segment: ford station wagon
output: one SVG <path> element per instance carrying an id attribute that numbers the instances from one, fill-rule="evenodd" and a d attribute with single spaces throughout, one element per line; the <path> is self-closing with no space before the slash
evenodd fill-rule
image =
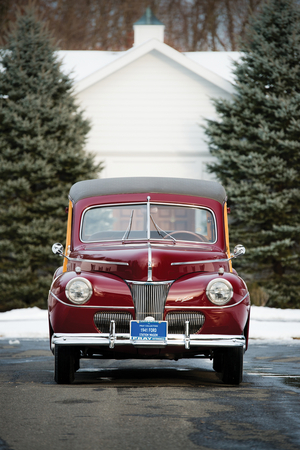
<path id="1" fill-rule="evenodd" d="M 59 243 L 54 244 L 52 250 L 63 258 L 63 265 L 56 270 L 48 297 L 50 344 L 55 357 L 55 379 L 57 383 L 72 383 L 82 358 L 105 359 L 153 359 L 208 358 L 219 377 L 225 384 L 238 384 L 242 381 L 244 353 L 248 345 L 250 299 L 246 284 L 232 267 L 232 259 L 245 253 L 244 247 L 238 244 L 230 254 L 227 214 L 227 200 L 224 188 L 217 182 L 187 179 L 149 177 L 98 179 L 79 182 L 72 186 L 69 193 L 68 222 L 65 248 Z"/>

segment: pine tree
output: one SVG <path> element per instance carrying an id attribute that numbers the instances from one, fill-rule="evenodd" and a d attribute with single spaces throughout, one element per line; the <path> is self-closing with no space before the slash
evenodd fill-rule
<path id="1" fill-rule="evenodd" d="M 54 45 L 47 29 L 36 17 L 34 9 L 31 5 L 23 14 L 19 12 L 17 20 L 9 34 L 6 47 L 1 50 L 2 68 L 0 75 L 0 249 L 0 310 L 36 305 L 45 308 L 47 296 L 53 273 L 58 263 L 57 258 L 51 252 L 51 245 L 56 241 L 64 242 L 66 227 L 66 211 L 68 190 L 73 183 L 83 179 L 96 177 L 102 165 L 95 165 L 93 155 L 86 155 L 83 150 L 87 134 L 90 126 L 75 102 L 72 93 L 72 80 L 61 72 Z"/>
<path id="2" fill-rule="evenodd" d="M 248 29 L 247 37 L 242 44 L 242 60 L 235 66 L 236 92 L 231 102 L 220 99 L 213 101 L 220 120 L 208 121 L 206 131 L 209 141 L 210 151 L 218 159 L 209 168 L 225 186 L 231 206 L 231 244 L 243 243 L 247 250 L 245 257 L 237 261 L 242 274 L 249 279 L 267 294 L 267 306 L 286 307 L 300 307 L 300 210 L 299 206 L 300 196 L 300 8 L 293 0 L 271 0 L 262 6 L 260 14 L 253 18 Z"/>

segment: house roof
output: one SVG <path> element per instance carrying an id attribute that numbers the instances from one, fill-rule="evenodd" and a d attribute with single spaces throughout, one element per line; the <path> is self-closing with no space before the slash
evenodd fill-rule
<path id="1" fill-rule="evenodd" d="M 119 57 L 126 53 L 125 51 L 111 52 L 113 51 L 90 51 L 86 50 L 82 51 L 72 50 L 64 50 L 58 52 L 59 59 L 62 60 L 62 70 L 67 74 L 71 73 L 76 83 L 112 62 Z M 234 77 L 232 71 L 234 61 L 239 61 L 241 54 L 240 52 L 223 52 L 204 51 L 200 52 L 183 52 L 182 54 L 193 61 L 228 81 L 233 84 L 234 82 Z"/>
<path id="2" fill-rule="evenodd" d="M 194 196 L 208 198 L 215 200 L 222 204 L 226 199 L 226 194 L 223 186 L 216 182 L 192 179 L 178 178 L 146 177 L 131 177 L 129 178 L 114 178 L 87 180 L 75 183 L 71 188 L 69 194 L 69 199 L 75 203 L 84 198 L 107 195 L 138 193 L 159 193 Z"/>
<path id="3" fill-rule="evenodd" d="M 110 51 L 101 51 L 91 50 L 93 51 L 84 50 L 80 51 L 76 50 L 63 50 L 58 52 L 58 57 L 62 62 L 62 69 L 65 74 L 71 74 L 71 76 L 74 80 L 76 84 L 77 83 L 95 72 L 106 66 L 125 53 L 125 51 L 114 52 Z"/>
<path id="4" fill-rule="evenodd" d="M 90 52 L 86 51 L 76 52 L 63 51 L 59 52 L 59 57 L 65 59 L 62 68 L 66 73 L 70 69 L 74 69 L 75 91 L 78 93 L 86 89 L 141 57 L 154 50 L 169 58 L 185 68 L 214 84 L 220 88 L 230 93 L 234 93 L 234 85 L 228 79 L 230 56 L 234 55 L 233 59 L 237 58 L 239 54 L 234 51 L 224 58 L 225 52 L 207 52 L 181 53 L 166 44 L 155 39 L 151 39 L 124 52 L 102 52 L 94 51 Z M 221 55 L 227 62 L 227 70 L 218 63 L 218 59 Z M 79 76 L 75 73 L 78 68 L 80 72 Z M 74 66 L 69 62 L 72 58 Z M 224 71 L 227 75 L 227 80 L 224 76 Z M 79 59 L 75 65 L 75 58 Z M 214 54 L 207 58 L 208 54 Z"/>
<path id="5" fill-rule="evenodd" d="M 204 51 L 200 52 L 184 52 L 183 54 L 188 58 L 207 69 L 216 74 L 217 74 L 234 85 L 235 81 L 233 71 L 233 63 L 238 62 L 241 58 L 241 52 L 211 51 Z"/>

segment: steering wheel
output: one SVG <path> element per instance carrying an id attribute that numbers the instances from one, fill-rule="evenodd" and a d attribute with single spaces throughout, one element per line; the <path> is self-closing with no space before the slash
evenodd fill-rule
<path id="1" fill-rule="evenodd" d="M 186 234 L 195 236 L 198 239 L 202 242 L 208 242 L 207 238 L 206 237 L 202 235 L 198 235 L 197 233 L 189 231 L 183 230 L 178 230 L 171 232 L 164 236 L 164 239 L 168 237 L 169 236 L 173 236 L 175 234 Z"/>

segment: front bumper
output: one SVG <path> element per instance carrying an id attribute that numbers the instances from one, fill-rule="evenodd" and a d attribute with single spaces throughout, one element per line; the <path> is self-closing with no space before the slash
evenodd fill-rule
<path id="1" fill-rule="evenodd" d="M 204 347 L 208 348 L 223 347 L 242 347 L 246 348 L 246 340 L 244 336 L 240 335 L 223 335 L 173 334 L 168 334 L 166 339 L 161 341 L 140 341 L 130 339 L 130 334 L 102 333 L 101 334 L 93 333 L 64 333 L 54 333 L 52 337 L 51 346 L 60 345 L 87 347 L 105 347 L 114 348 L 118 346 L 131 345 L 140 348 L 165 348 L 169 346 L 182 346 L 186 349 L 190 349 L 192 347 Z"/>

